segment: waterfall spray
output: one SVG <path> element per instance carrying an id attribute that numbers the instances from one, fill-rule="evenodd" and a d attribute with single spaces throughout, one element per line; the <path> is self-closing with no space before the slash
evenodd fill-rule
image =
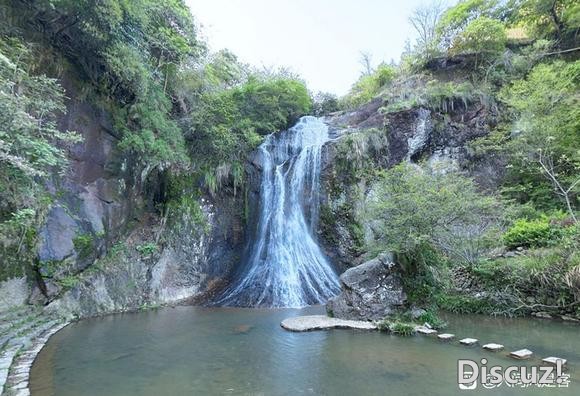
<path id="1" fill-rule="evenodd" d="M 308 116 L 302 118 L 294 127 L 283 133 L 269 135 L 259 149 L 259 161 L 263 171 L 261 183 L 259 215 L 256 238 L 252 242 L 244 271 L 217 302 L 222 305 L 247 306 L 294 307 L 323 303 L 339 292 L 338 277 L 316 242 L 314 234 L 319 216 L 320 175 L 322 146 L 329 140 L 328 127 L 318 118 Z"/>

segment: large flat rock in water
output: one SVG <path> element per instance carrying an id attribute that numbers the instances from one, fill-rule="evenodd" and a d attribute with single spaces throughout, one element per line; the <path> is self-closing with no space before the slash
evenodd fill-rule
<path id="1" fill-rule="evenodd" d="M 309 316 L 299 316 L 286 319 L 281 322 L 281 327 L 290 331 L 301 332 L 318 330 L 339 329 L 377 330 L 377 326 L 373 323 L 366 321 L 342 320 L 344 319 L 333 318 L 322 315 L 311 315 Z"/>

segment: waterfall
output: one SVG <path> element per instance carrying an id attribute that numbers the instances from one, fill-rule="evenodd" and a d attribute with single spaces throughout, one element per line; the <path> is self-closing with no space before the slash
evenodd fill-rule
<path id="1" fill-rule="evenodd" d="M 300 307 L 325 302 L 339 291 L 338 277 L 318 245 L 314 235 L 319 215 L 320 170 L 322 146 L 329 140 L 327 125 L 314 116 L 302 117 L 294 127 L 283 133 L 269 135 L 259 149 L 259 163 L 262 169 L 259 209 L 256 238 L 252 241 L 243 271 L 219 300 L 217 304 L 238 306 Z"/>
<path id="2" fill-rule="evenodd" d="M 415 132 L 412 136 L 407 139 L 408 150 L 407 157 L 407 161 L 411 161 L 414 155 L 421 152 L 425 147 L 430 136 L 432 128 L 430 116 L 430 111 L 422 108 L 418 109 L 418 115 L 417 124 L 415 128 Z"/>

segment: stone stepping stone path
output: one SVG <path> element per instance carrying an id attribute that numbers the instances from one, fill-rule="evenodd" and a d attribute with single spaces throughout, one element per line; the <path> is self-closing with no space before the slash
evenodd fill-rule
<path id="1" fill-rule="evenodd" d="M 313 315 L 288 318 L 281 322 L 281 327 L 290 331 L 301 332 L 317 330 L 342 329 L 377 330 L 378 328 L 376 323 L 362 321 L 344 320 L 330 317 L 323 315 Z M 450 341 L 454 339 L 456 335 L 449 333 L 438 334 L 437 330 L 433 329 L 427 324 L 414 327 L 415 332 L 419 334 L 428 335 L 435 335 L 441 341 Z M 513 351 L 506 355 L 514 359 L 523 360 L 531 359 L 534 353 L 530 350 L 525 348 L 519 350 Z M 559 357 L 549 357 L 542 359 L 542 363 L 556 366 L 560 361 L 563 368 L 566 364 L 567 360 Z M 498 352 L 504 350 L 504 345 L 496 343 L 487 343 L 482 346 L 482 349 L 494 352 Z M 472 346 L 479 343 L 478 339 L 468 337 L 458 340 L 459 344 L 467 346 Z M 2 365 L 2 360 L 0 360 L 0 381 L 2 378 L 3 368 L 6 364 Z M 28 395 L 28 392 L 21 395 L 17 396 Z"/>
<path id="2" fill-rule="evenodd" d="M 494 352 L 500 351 L 504 349 L 504 345 L 499 344 L 495 343 L 489 343 L 482 346 L 483 349 Z"/>
<path id="3" fill-rule="evenodd" d="M 50 337 L 59 330 L 68 324 L 57 318 L 44 314 L 39 307 L 23 306 L 4 312 L 0 312 L 0 394 L 4 395 L 19 396 L 31 395 L 28 386 L 30 369 L 37 355 Z"/>
<path id="4" fill-rule="evenodd" d="M 510 357 L 520 360 L 524 360 L 529 359 L 533 356 L 533 352 L 531 350 L 527 349 L 522 349 L 520 350 L 514 351 L 509 354 Z"/>

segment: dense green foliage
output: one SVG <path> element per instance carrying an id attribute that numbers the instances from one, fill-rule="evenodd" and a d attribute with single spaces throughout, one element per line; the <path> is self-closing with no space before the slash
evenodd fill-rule
<path id="1" fill-rule="evenodd" d="M 330 113 L 335 112 L 340 110 L 339 100 L 337 96 L 333 94 L 329 93 L 318 93 L 313 99 L 313 113 L 317 116 L 321 116 L 326 115 Z"/>
<path id="2" fill-rule="evenodd" d="M 61 131 L 57 128 L 57 117 L 65 110 L 64 99 L 64 92 L 56 80 L 42 75 L 36 76 L 28 72 L 32 54 L 25 44 L 19 40 L 0 38 L 0 254 L 3 258 L 3 271 L 11 271 L 9 262 L 12 257 L 16 261 L 25 257 L 34 246 L 35 231 L 41 222 L 49 201 L 43 193 L 42 179 L 52 172 L 62 172 L 67 163 L 65 147 L 81 140 L 79 135 L 73 132 Z"/>
<path id="3" fill-rule="evenodd" d="M 87 1 L 45 0 L 32 5 L 16 2 L 10 14 L 14 25 L 24 23 L 23 19 L 32 17 L 41 21 L 50 20 L 48 26 L 54 33 L 54 47 L 87 76 L 83 84 L 89 84 L 96 102 L 102 104 L 113 114 L 115 133 L 121 137 L 120 148 L 146 165 L 186 169 L 193 164 L 194 170 L 207 174 L 209 168 L 214 179 L 251 149 L 260 141 L 254 134 L 264 134 L 289 127 L 299 117 L 311 111 L 311 100 L 304 84 L 293 76 L 282 73 L 267 75 L 253 71 L 247 66 L 239 63 L 234 55 L 225 50 L 211 55 L 197 35 L 195 24 L 188 8 L 182 0 L 153 1 L 143 0 L 132 2 L 110 0 L 104 3 Z M 196 157 L 198 153 L 204 153 L 208 162 Z"/>
<path id="4" fill-rule="evenodd" d="M 368 102 L 379 94 L 386 85 L 392 81 L 395 76 L 396 69 L 393 67 L 385 64 L 381 64 L 370 74 L 363 74 L 355 84 L 354 84 L 349 93 L 343 100 L 343 107 L 352 108 Z"/>
<path id="5" fill-rule="evenodd" d="M 261 135 L 288 128 L 301 116 L 311 111 L 312 101 L 303 82 L 283 76 L 265 76 L 255 75 L 242 84 L 226 90 L 208 90 L 202 94 L 197 108 L 191 112 L 191 128 L 188 135 L 191 155 L 195 166 L 203 172 L 205 182 L 210 191 L 215 192 L 231 175 L 235 189 L 243 181 L 243 170 L 241 164 L 249 151 L 255 148 L 261 141 Z"/>
<path id="6" fill-rule="evenodd" d="M 551 226 L 548 217 L 533 220 L 521 219 L 516 220 L 512 226 L 504 233 L 503 238 L 507 247 L 511 248 L 524 247 L 538 247 L 548 245 L 557 235 L 557 229 Z"/>
<path id="7" fill-rule="evenodd" d="M 578 176 L 580 169 L 580 103 L 578 91 L 580 84 L 580 61 L 570 62 L 557 61 L 552 63 L 542 63 L 533 68 L 525 79 L 517 80 L 502 89 L 499 96 L 513 109 L 516 120 L 515 126 L 517 135 L 506 148 L 511 149 L 511 170 L 506 191 L 511 196 L 523 202 L 531 200 L 540 208 L 546 209 L 560 206 L 558 202 L 565 202 L 568 198 L 573 208 L 577 202 L 580 187 Z M 563 189 L 558 188 L 550 173 L 554 176 Z M 563 196 L 563 191 L 569 190 L 568 197 Z"/>
<path id="8" fill-rule="evenodd" d="M 489 53 L 494 54 L 500 53 L 505 49 L 506 39 L 505 27 L 500 21 L 485 17 L 479 17 L 467 25 L 455 40 L 453 47 L 453 51 L 459 53 L 472 51 L 481 54 L 485 54 Z"/>

